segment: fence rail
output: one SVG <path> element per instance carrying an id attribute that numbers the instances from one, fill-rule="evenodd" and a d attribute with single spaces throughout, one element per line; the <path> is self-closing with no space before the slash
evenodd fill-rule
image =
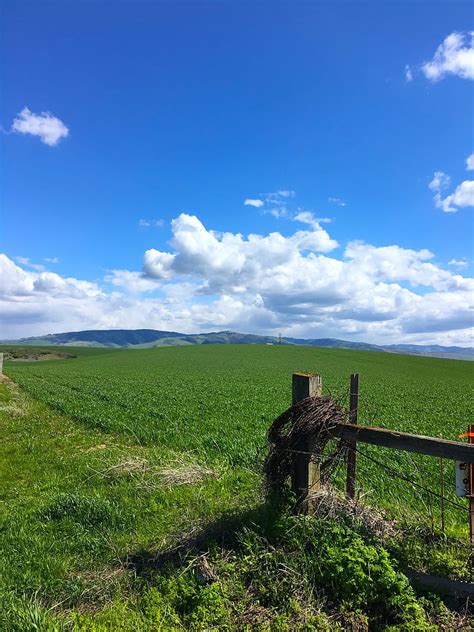
<path id="1" fill-rule="evenodd" d="M 337 423 L 330 431 L 335 438 L 340 438 L 350 443 L 355 439 L 359 442 L 399 450 L 460 461 L 470 464 L 474 464 L 474 444 L 470 444 L 438 438 L 401 432 L 378 427 L 363 426 L 346 423 Z"/>
<path id="2" fill-rule="evenodd" d="M 466 496 L 469 501 L 470 527 L 470 542 L 474 545 L 474 425 L 469 426 L 467 434 L 469 439 L 468 443 L 440 438 L 413 434 L 379 427 L 357 425 L 358 418 L 359 374 L 352 374 L 351 379 L 349 411 L 349 418 L 352 423 L 336 422 L 326 429 L 333 438 L 342 440 L 346 445 L 348 453 L 347 464 L 346 495 L 351 499 L 355 498 L 356 480 L 356 456 L 359 451 L 357 447 L 358 443 L 370 444 L 390 449 L 410 452 L 443 459 L 450 459 L 466 464 L 469 478 L 469 490 Z M 297 498 L 296 510 L 306 512 L 311 510 L 313 502 L 312 496 L 320 489 L 320 455 L 316 454 L 313 436 L 304 436 L 297 445 L 293 461 L 292 488 Z M 322 378 L 320 374 L 302 372 L 292 374 L 293 403 L 311 397 L 316 397 L 322 395 Z"/>

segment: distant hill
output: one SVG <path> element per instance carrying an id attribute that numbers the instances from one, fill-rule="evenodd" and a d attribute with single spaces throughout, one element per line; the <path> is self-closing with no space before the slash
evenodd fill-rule
<path id="1" fill-rule="evenodd" d="M 467 348 L 454 346 L 428 345 L 401 344 L 389 345 L 377 345 L 361 342 L 354 342 L 337 339 L 306 339 L 286 338 L 291 344 L 336 348 L 345 348 L 359 350 L 385 352 L 412 355 L 419 355 L 445 358 L 474 360 L 474 348 Z"/>
<path id="2" fill-rule="evenodd" d="M 197 334 L 187 334 L 149 329 L 125 330 L 116 329 L 112 330 L 87 330 L 76 332 L 69 332 L 21 339 L 13 341 L 3 341 L 2 344 L 29 345 L 109 347 L 110 348 L 151 348 L 156 347 L 201 344 L 279 344 L 279 339 L 275 337 L 240 333 L 229 331 L 212 332 Z M 354 342 L 331 338 L 313 339 L 288 338 L 282 338 L 281 343 L 285 345 L 297 345 L 362 350 L 458 359 L 474 360 L 474 348 L 466 348 L 453 346 L 445 347 L 438 345 L 419 345 L 405 344 L 381 346 L 362 342 Z"/>
<path id="3" fill-rule="evenodd" d="M 161 338 L 183 337 L 180 333 L 148 329 L 128 330 L 118 330 L 87 330 L 76 332 L 69 332 L 21 339 L 17 341 L 9 341 L 8 344 L 36 345 L 86 346 L 109 347 L 127 347 L 141 345 L 157 341 Z"/>
<path id="4" fill-rule="evenodd" d="M 330 338 L 314 339 L 285 338 L 289 343 L 299 345 L 324 347 L 333 348 L 344 348 L 368 351 L 383 351 L 386 349 L 373 344 L 361 342 L 353 342 L 337 339 Z"/>

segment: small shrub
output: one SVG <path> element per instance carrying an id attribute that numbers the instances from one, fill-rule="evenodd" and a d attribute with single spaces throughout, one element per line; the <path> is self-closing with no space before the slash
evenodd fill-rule
<path id="1" fill-rule="evenodd" d="M 142 607 L 146 620 L 162 626 L 167 626 L 166 629 L 175 629 L 175 626 L 187 629 L 213 629 L 220 626 L 226 627 L 229 623 L 229 605 L 226 600 L 226 596 L 220 585 L 214 584 L 203 586 L 197 583 L 190 575 L 177 577 L 159 577 L 155 586 L 146 593 L 143 599 Z"/>

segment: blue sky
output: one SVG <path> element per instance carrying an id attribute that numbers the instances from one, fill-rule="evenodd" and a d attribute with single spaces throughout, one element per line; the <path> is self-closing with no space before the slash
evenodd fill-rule
<path id="1" fill-rule="evenodd" d="M 472 128 L 472 5 L 467 2 L 142 2 L 4 2 L 2 21 L 2 249 L 18 277 L 17 290 L 8 289 L 5 332 L 16 336 L 86 327 L 142 326 L 196 330 L 230 327 L 248 331 L 270 331 L 361 339 L 470 344 L 469 291 L 456 282 L 440 273 L 466 278 L 472 275 L 472 188 L 457 188 L 473 179 L 465 162 L 474 150 Z M 256 256 L 252 248 L 224 241 L 220 233 L 267 236 L 278 231 L 291 251 L 284 263 L 268 261 L 274 276 L 301 275 L 314 258 L 312 271 L 317 277 L 325 261 L 352 261 L 349 244 L 364 241 L 367 250 L 356 255 L 360 273 L 395 302 L 385 309 L 361 306 L 349 292 L 337 300 L 287 282 L 276 296 L 269 279 L 247 269 Z M 403 322 L 399 318 L 411 297 L 396 294 L 394 284 L 418 297 L 430 294 L 432 321 L 413 326 L 409 309 Z M 337 246 L 304 245 L 292 239 L 297 232 L 315 230 L 316 225 L 294 219 L 303 212 L 333 220 L 316 224 Z M 147 251 L 166 253 L 176 259 L 165 271 L 152 266 Z M 179 217 L 196 217 L 206 230 L 198 235 L 199 248 L 179 236 L 200 229 Z M 73 294 L 88 281 L 89 310 L 73 306 Z M 60 137 L 54 142 L 38 133 L 43 113 Z M 57 290 L 68 277 L 77 280 L 74 291 Z M 236 261 L 242 255 L 247 262 L 235 270 L 220 259 Z M 459 38 L 435 55 L 451 33 Z M 209 231 L 216 231 L 216 243 L 204 245 Z M 371 294 L 373 287 L 367 281 L 359 290 Z M 243 203 L 246 199 L 263 201 L 261 207 Z M 450 305 L 451 312 L 440 314 L 440 304 Z M 429 251 L 434 256 L 405 254 Z"/>

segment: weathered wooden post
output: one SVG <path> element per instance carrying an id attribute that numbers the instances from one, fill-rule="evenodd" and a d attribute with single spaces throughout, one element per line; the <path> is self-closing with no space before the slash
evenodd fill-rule
<path id="1" fill-rule="evenodd" d="M 309 497 L 319 489 L 320 483 L 320 467 L 318 462 L 314 460 L 313 452 L 314 444 L 314 438 L 310 437 L 304 437 L 297 443 L 293 457 L 292 489 L 296 496 L 297 500 L 297 511 L 304 512 L 310 511 L 312 503 Z M 320 374 L 299 372 L 292 375 L 292 398 L 293 404 L 306 398 L 320 396 L 322 393 L 322 379 Z"/>
<path id="2" fill-rule="evenodd" d="M 348 441 L 347 470 L 346 489 L 346 497 L 353 500 L 355 496 L 356 466 L 356 439 L 355 436 Z M 359 374 L 351 374 L 350 385 L 349 412 L 349 422 L 355 425 L 358 423 L 358 409 L 359 387 Z"/>
<path id="3" fill-rule="evenodd" d="M 4 374 L 3 373 L 3 352 L 0 352 L 0 375 Z"/>

